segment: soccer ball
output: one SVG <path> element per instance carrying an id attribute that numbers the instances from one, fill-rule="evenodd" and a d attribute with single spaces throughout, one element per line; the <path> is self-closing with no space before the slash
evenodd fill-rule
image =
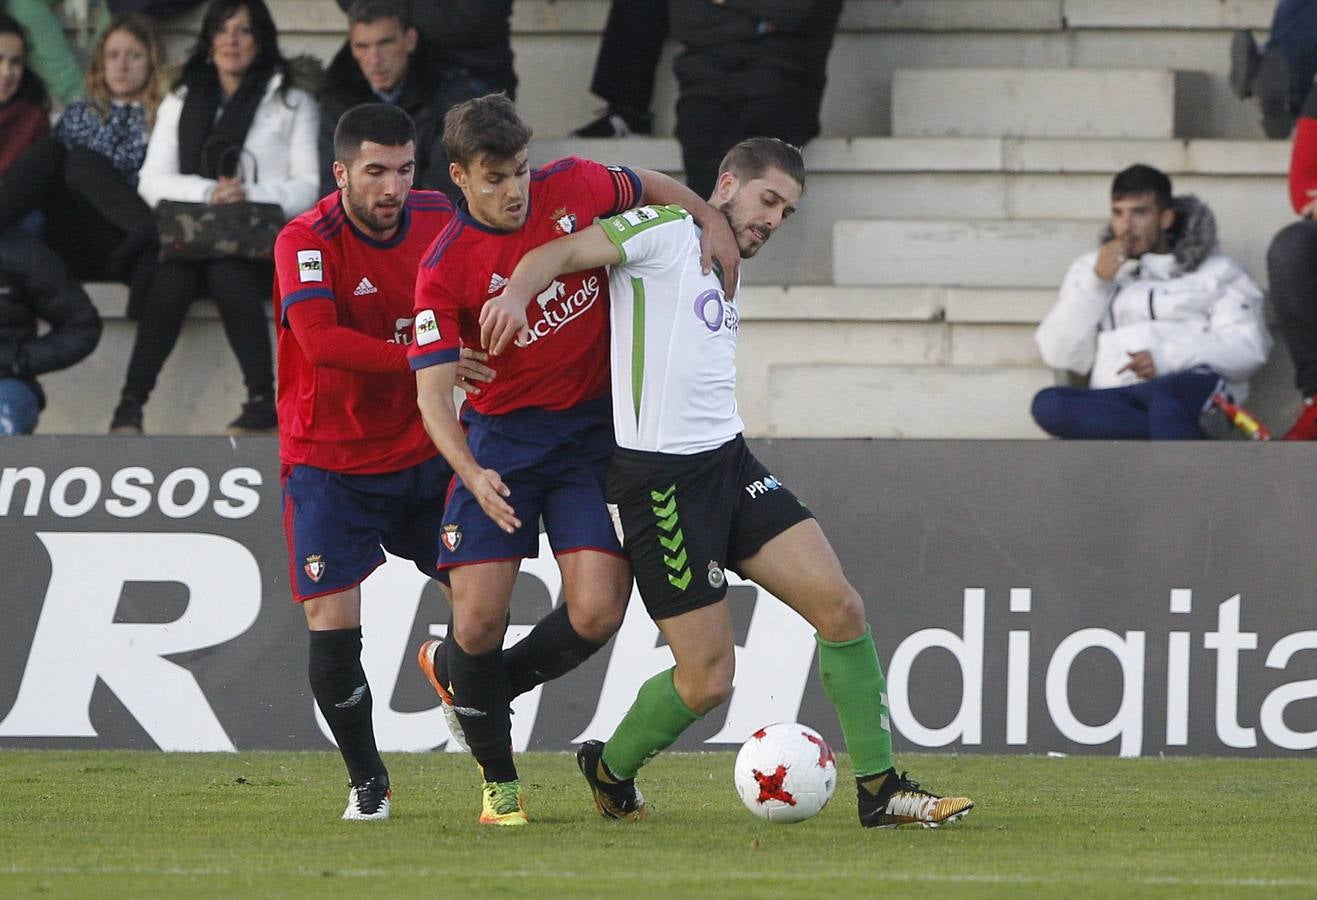
<path id="1" fill-rule="evenodd" d="M 774 723 L 753 733 L 742 746 L 736 758 L 734 774 L 736 788 L 743 803 L 755 815 L 772 823 L 794 823 L 810 818 L 823 809 L 833 794 L 836 784 L 836 765 L 832 749 L 817 731 L 797 723 Z"/>

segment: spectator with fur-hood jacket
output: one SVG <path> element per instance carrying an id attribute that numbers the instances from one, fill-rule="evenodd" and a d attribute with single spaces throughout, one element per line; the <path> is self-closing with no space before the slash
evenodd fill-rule
<path id="1" fill-rule="evenodd" d="M 1272 343 L 1264 320 L 1262 292 L 1239 264 L 1219 251 L 1214 217 L 1208 207 L 1193 196 L 1171 197 L 1169 177 L 1149 166 L 1134 166 L 1117 175 L 1112 192 L 1112 218 L 1100 248 L 1081 257 L 1070 266 L 1057 302 L 1034 334 L 1042 358 L 1049 366 L 1088 376 L 1088 388 L 1050 387 L 1035 397 L 1033 412 L 1039 425 L 1055 436 L 1089 438 L 1198 438 L 1198 417 L 1218 391 L 1241 403 L 1247 395 L 1248 379 L 1264 364 Z"/>

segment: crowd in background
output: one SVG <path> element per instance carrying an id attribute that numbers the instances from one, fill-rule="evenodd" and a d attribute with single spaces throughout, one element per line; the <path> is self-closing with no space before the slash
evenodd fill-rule
<path id="1" fill-rule="evenodd" d="M 417 124 L 417 186 L 455 193 L 441 139 L 444 112 L 465 99 L 501 90 L 514 100 L 518 81 L 511 43 L 512 0 L 465 0 L 410 5 L 406 0 L 338 0 L 350 23 L 346 42 L 325 68 L 310 58 L 286 59 L 266 0 L 210 0 L 196 42 L 171 78 L 157 21 L 196 6 L 199 0 L 112 0 L 93 6 L 95 39 L 84 74 L 51 0 L 8 0 L 0 19 L 0 257 L 41 263 L 4 271 L 0 297 L 0 432 L 30 433 L 45 402 L 36 376 L 73 364 L 93 351 L 100 330 L 95 311 L 79 281 L 112 281 L 128 285 L 128 316 L 138 323 L 117 406 L 108 415 L 112 434 L 144 434 L 147 404 L 196 298 L 213 299 L 248 395 L 228 433 L 270 433 L 277 425 L 267 311 L 272 273 L 269 234 L 335 188 L 330 171 L 333 129 L 342 111 L 364 102 L 389 102 L 404 108 Z M 735 10 L 706 0 L 613 2 L 593 89 L 609 101 L 607 72 L 636 79 L 637 132 L 650 131 L 648 107 L 667 26 L 684 47 L 676 62 L 680 91 L 677 130 L 690 183 L 703 197 L 724 151 L 746 137 L 767 133 L 800 145 L 817 135 L 827 59 L 842 0 L 742 3 Z M 97 321 L 94 333 L 70 331 L 83 321 Z M 621 60 L 619 38 L 635 54 Z"/>

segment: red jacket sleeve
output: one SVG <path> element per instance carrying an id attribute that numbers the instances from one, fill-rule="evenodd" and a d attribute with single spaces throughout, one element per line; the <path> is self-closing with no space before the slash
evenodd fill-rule
<path id="1" fill-rule="evenodd" d="M 338 324 L 334 302 L 326 299 L 316 298 L 292 304 L 285 311 L 289 327 L 309 362 L 313 365 L 370 373 L 400 373 L 410 371 L 405 346 L 375 338 Z"/>
<path id="2" fill-rule="evenodd" d="M 1317 189 L 1317 91 L 1312 91 L 1298 120 L 1293 143 L 1289 174 L 1289 184 L 1291 203 L 1296 213 L 1313 199 L 1306 194 L 1308 190 Z"/>

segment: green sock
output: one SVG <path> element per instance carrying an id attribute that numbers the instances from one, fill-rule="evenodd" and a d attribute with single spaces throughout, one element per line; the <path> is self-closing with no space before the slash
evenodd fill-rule
<path id="1" fill-rule="evenodd" d="M 603 750 L 603 760 L 609 771 L 616 777 L 623 780 L 633 778 L 642 766 L 661 751 L 674 743 L 684 730 L 703 717 L 688 707 L 678 694 L 673 679 L 673 668 L 653 676 L 643 684 L 635 700 Z"/>
<path id="2" fill-rule="evenodd" d="M 885 771 L 892 767 L 892 744 L 885 681 L 870 631 L 868 627 L 862 636 L 846 642 L 832 642 L 815 635 L 819 649 L 819 670 L 825 692 L 836 709 L 848 751 L 851 756 L 856 776 L 861 778 Z"/>

